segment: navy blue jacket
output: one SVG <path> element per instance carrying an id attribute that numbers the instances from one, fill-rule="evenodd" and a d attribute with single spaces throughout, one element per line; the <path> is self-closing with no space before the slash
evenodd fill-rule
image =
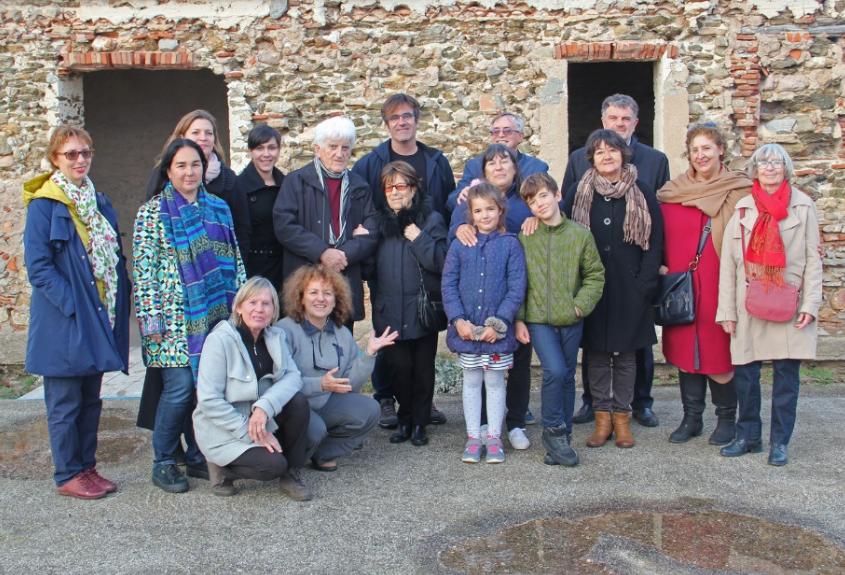
<path id="1" fill-rule="evenodd" d="M 632 135 L 630 147 L 632 151 L 631 163 L 637 167 L 638 174 L 637 179 L 646 185 L 640 189 L 645 193 L 654 195 L 670 178 L 668 159 L 665 154 L 649 146 L 639 143 L 636 138 Z M 571 152 L 561 187 L 564 203 L 571 201 L 579 183 L 584 174 L 592 167 L 586 155 L 586 151 L 584 147 Z"/>
<path id="2" fill-rule="evenodd" d="M 426 158 L 426 169 L 425 180 L 426 186 L 425 195 L 429 200 L 431 207 L 443 216 L 444 221 L 448 221 L 448 212 L 446 206 L 447 199 L 455 188 L 454 176 L 450 165 L 447 159 L 440 150 L 427 146 L 421 142 L 417 142 L 418 148 L 422 150 Z M 387 208 L 386 201 L 380 178 L 382 169 L 390 162 L 390 140 L 388 139 L 357 161 L 351 170 L 366 180 L 372 193 L 373 205 L 377 211 Z"/>
<path id="3" fill-rule="evenodd" d="M 55 200 L 37 197 L 28 204 L 24 237 L 25 261 L 32 290 L 26 360 L 26 371 L 50 377 L 77 377 L 119 370 L 128 373 L 130 286 L 122 249 L 117 269 L 119 282 L 117 291 L 115 327 L 111 328 L 107 310 L 100 299 L 87 254 L 66 206 Z M 103 194 L 97 193 L 98 208 L 119 234 L 116 213 L 108 199 Z"/>
<path id="4" fill-rule="evenodd" d="M 506 219 L 505 226 L 507 231 L 516 235 L 520 233 L 522 224 L 525 219 L 532 216 L 530 209 L 521 197 L 518 192 L 516 184 L 514 184 L 509 191 L 507 195 L 507 200 Z M 460 224 L 468 223 L 468 204 L 465 202 L 452 212 L 449 229 L 449 241 L 454 240 L 457 228 Z"/>
<path id="5" fill-rule="evenodd" d="M 447 345 L 452 352 L 473 354 L 512 353 L 517 347 L 513 323 L 526 295 L 526 265 L 522 246 L 515 234 L 494 232 L 487 234 L 477 233 L 478 243 L 472 247 L 465 246 L 456 240 L 452 242 L 445 260 L 442 279 L 442 296 L 449 325 L 447 333 Z M 505 337 L 494 343 L 462 340 L 454 325 L 455 320 L 464 319 L 477 326 L 482 326 L 489 317 L 496 317 L 507 323 L 508 329 Z"/>
<path id="6" fill-rule="evenodd" d="M 455 189 L 449 196 L 447 202 L 447 208 L 450 212 L 455 209 L 457 197 L 462 189 L 470 185 L 473 180 L 483 178 L 482 159 L 482 154 L 468 160 L 464 168 L 463 174 Z M 526 177 L 535 173 L 541 173 L 548 172 L 549 167 L 547 163 L 533 156 L 517 151 L 517 161 L 520 178 L 524 181 Z"/>

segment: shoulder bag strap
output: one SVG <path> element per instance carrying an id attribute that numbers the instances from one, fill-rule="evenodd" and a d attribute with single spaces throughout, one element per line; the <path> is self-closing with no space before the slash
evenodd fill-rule
<path id="1" fill-rule="evenodd" d="M 712 219 L 709 217 L 702 230 L 695 257 L 689 264 L 689 271 L 693 272 L 696 270 L 700 260 L 701 254 L 704 248 L 707 239 L 711 231 Z"/>

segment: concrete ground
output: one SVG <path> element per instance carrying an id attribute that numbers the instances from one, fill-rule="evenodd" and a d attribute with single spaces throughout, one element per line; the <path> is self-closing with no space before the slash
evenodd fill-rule
<path id="1" fill-rule="evenodd" d="M 597 450 L 581 447 L 592 426 L 576 425 L 574 439 L 583 463 L 573 470 L 543 465 L 538 426 L 528 427 L 532 448 L 518 453 L 509 449 L 504 465 L 467 465 L 460 461 L 464 435 L 460 396 L 437 396 L 437 403 L 449 417 L 448 425 L 430 428 L 430 446 L 390 445 L 387 430 L 375 430 L 364 448 L 342 461 L 337 473 L 304 472 L 317 497 L 310 503 L 294 503 L 279 493 L 275 483 L 239 482 L 243 492 L 229 499 L 212 496 L 207 482 L 192 479 L 190 493 L 170 495 L 151 485 L 149 433 L 131 426 L 138 400 L 108 400 L 101 430 L 100 470 L 119 484 L 119 492 L 99 501 L 81 501 L 57 496 L 52 483 L 43 420 L 44 407 L 41 401 L 1 401 L 0 415 L 0 572 L 125 573 L 420 573 L 453 572 L 439 561 L 439 553 L 468 539 L 492 536 L 504 529 L 540 517 L 581 518 L 605 511 L 716 510 L 797 526 L 822 535 L 841 551 L 845 540 L 845 427 L 840 424 L 845 408 L 845 384 L 804 387 L 799 404 L 798 422 L 786 468 L 768 467 L 765 452 L 727 460 L 705 441 L 714 423 L 711 409 L 703 436 L 683 445 L 672 445 L 665 440 L 681 417 L 676 388 L 655 389 L 660 428 L 646 429 L 634 424 L 637 447 L 623 451 L 610 444 Z M 467 572 L 568 572 L 542 565 L 514 567 L 519 549 L 513 547 L 492 558 L 466 555 Z M 625 568 L 614 572 L 653 573 L 658 563 L 630 559 Z M 764 399 L 764 439 L 768 438 L 768 395 Z M 539 414 L 539 396 L 535 393 L 531 406 Z"/>

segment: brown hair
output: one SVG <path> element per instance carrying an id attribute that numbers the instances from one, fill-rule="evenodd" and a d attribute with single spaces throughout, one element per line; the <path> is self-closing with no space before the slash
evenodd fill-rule
<path id="1" fill-rule="evenodd" d="M 689 151 L 691 144 L 695 137 L 700 136 L 704 136 L 712 140 L 716 145 L 722 149 L 720 156 L 720 161 L 724 161 L 726 146 L 725 141 L 721 132 L 717 127 L 715 123 L 709 122 L 690 125 L 687 131 L 685 142 L 685 155 L 689 159 Z"/>
<path id="2" fill-rule="evenodd" d="M 388 182 L 393 180 L 394 176 L 399 175 L 403 177 L 407 183 L 417 191 L 419 187 L 419 178 L 414 168 L 406 162 L 402 161 L 394 161 L 385 165 L 380 174 L 380 179 L 382 190 L 386 192 L 386 186 Z"/>
<path id="3" fill-rule="evenodd" d="M 218 125 L 214 116 L 208 111 L 201 109 L 197 109 L 186 114 L 180 118 L 164 145 L 160 156 L 157 161 L 158 163 L 171 142 L 179 138 L 185 138 L 188 130 L 192 123 L 198 119 L 203 119 L 208 121 L 212 124 L 214 132 L 214 151 L 220 160 L 224 160 L 223 148 L 219 138 L 219 132 Z"/>
<path id="4" fill-rule="evenodd" d="M 586 155 L 591 167 L 594 167 L 594 157 L 596 149 L 603 143 L 610 148 L 620 151 L 622 158 L 622 167 L 630 163 L 632 158 L 632 153 L 631 149 L 620 135 L 613 130 L 605 129 L 598 129 L 589 134 L 585 148 Z"/>
<path id="5" fill-rule="evenodd" d="M 397 93 L 388 97 L 384 102 L 381 108 L 381 117 L 386 125 L 388 122 L 388 117 L 391 113 L 394 110 L 401 105 L 407 105 L 412 108 L 415 120 L 419 120 L 420 114 L 420 106 L 417 100 L 411 96 L 403 93 Z"/>
<path id="6" fill-rule="evenodd" d="M 557 184 L 553 177 L 545 172 L 540 172 L 529 175 L 522 184 L 519 191 L 521 198 L 527 203 L 542 190 L 547 189 L 553 193 L 557 193 L 559 189 Z"/>
<path id="7" fill-rule="evenodd" d="M 271 317 L 270 324 L 275 323 L 279 317 L 279 303 L 278 294 L 271 281 L 262 276 L 256 275 L 249 279 L 240 287 L 235 296 L 232 306 L 231 319 L 234 324 L 238 326 L 243 325 L 243 320 L 241 314 L 236 311 L 246 300 L 265 290 L 270 292 L 274 309 Z"/>
<path id="8" fill-rule="evenodd" d="M 494 202 L 500 210 L 500 215 L 498 229 L 501 233 L 506 230 L 505 223 L 505 217 L 507 206 L 505 199 L 497 187 L 487 182 L 483 182 L 471 187 L 467 194 L 467 219 L 469 224 L 473 226 L 472 207 L 473 200 L 480 199 L 488 200 Z"/>
<path id="9" fill-rule="evenodd" d="M 54 161 L 59 149 L 71 138 L 77 138 L 83 141 L 90 147 L 94 144 L 89 133 L 84 129 L 66 124 L 64 124 L 55 128 L 51 135 L 46 152 L 48 161 L 55 167 L 57 167 Z"/>
<path id="10" fill-rule="evenodd" d="M 304 306 L 302 302 L 305 290 L 310 283 L 315 280 L 328 284 L 334 292 L 335 298 L 335 306 L 330 317 L 338 327 L 345 324 L 352 314 L 352 303 L 351 292 L 348 281 L 342 274 L 320 264 L 310 264 L 299 267 L 286 281 L 283 288 L 284 313 L 300 324 L 305 318 Z"/>

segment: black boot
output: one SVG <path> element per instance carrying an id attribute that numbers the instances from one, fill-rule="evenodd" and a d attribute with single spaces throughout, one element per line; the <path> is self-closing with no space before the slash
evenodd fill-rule
<path id="1" fill-rule="evenodd" d="M 684 412 L 684 416 L 679 427 L 669 435 L 669 441 L 673 443 L 684 443 L 697 436 L 701 435 L 703 426 L 702 417 L 705 405 L 706 379 L 704 375 L 679 372 L 680 393 Z"/>
<path id="2" fill-rule="evenodd" d="M 398 428 L 389 438 L 390 443 L 401 443 L 406 441 L 411 438 L 411 425 L 404 423 L 399 423 Z"/>
<path id="3" fill-rule="evenodd" d="M 735 438 L 735 422 L 737 407 L 737 397 L 733 379 L 725 384 L 719 384 L 711 379 L 709 380 L 711 395 L 711 400 L 716 407 L 715 412 L 717 416 L 717 425 L 714 431 L 709 438 L 710 445 L 727 445 Z"/>
<path id="4" fill-rule="evenodd" d="M 417 446 L 423 446 L 429 443 L 429 439 L 427 435 L 425 426 L 419 425 L 415 425 L 412 432 L 411 437 L 411 441 L 412 445 Z"/>

